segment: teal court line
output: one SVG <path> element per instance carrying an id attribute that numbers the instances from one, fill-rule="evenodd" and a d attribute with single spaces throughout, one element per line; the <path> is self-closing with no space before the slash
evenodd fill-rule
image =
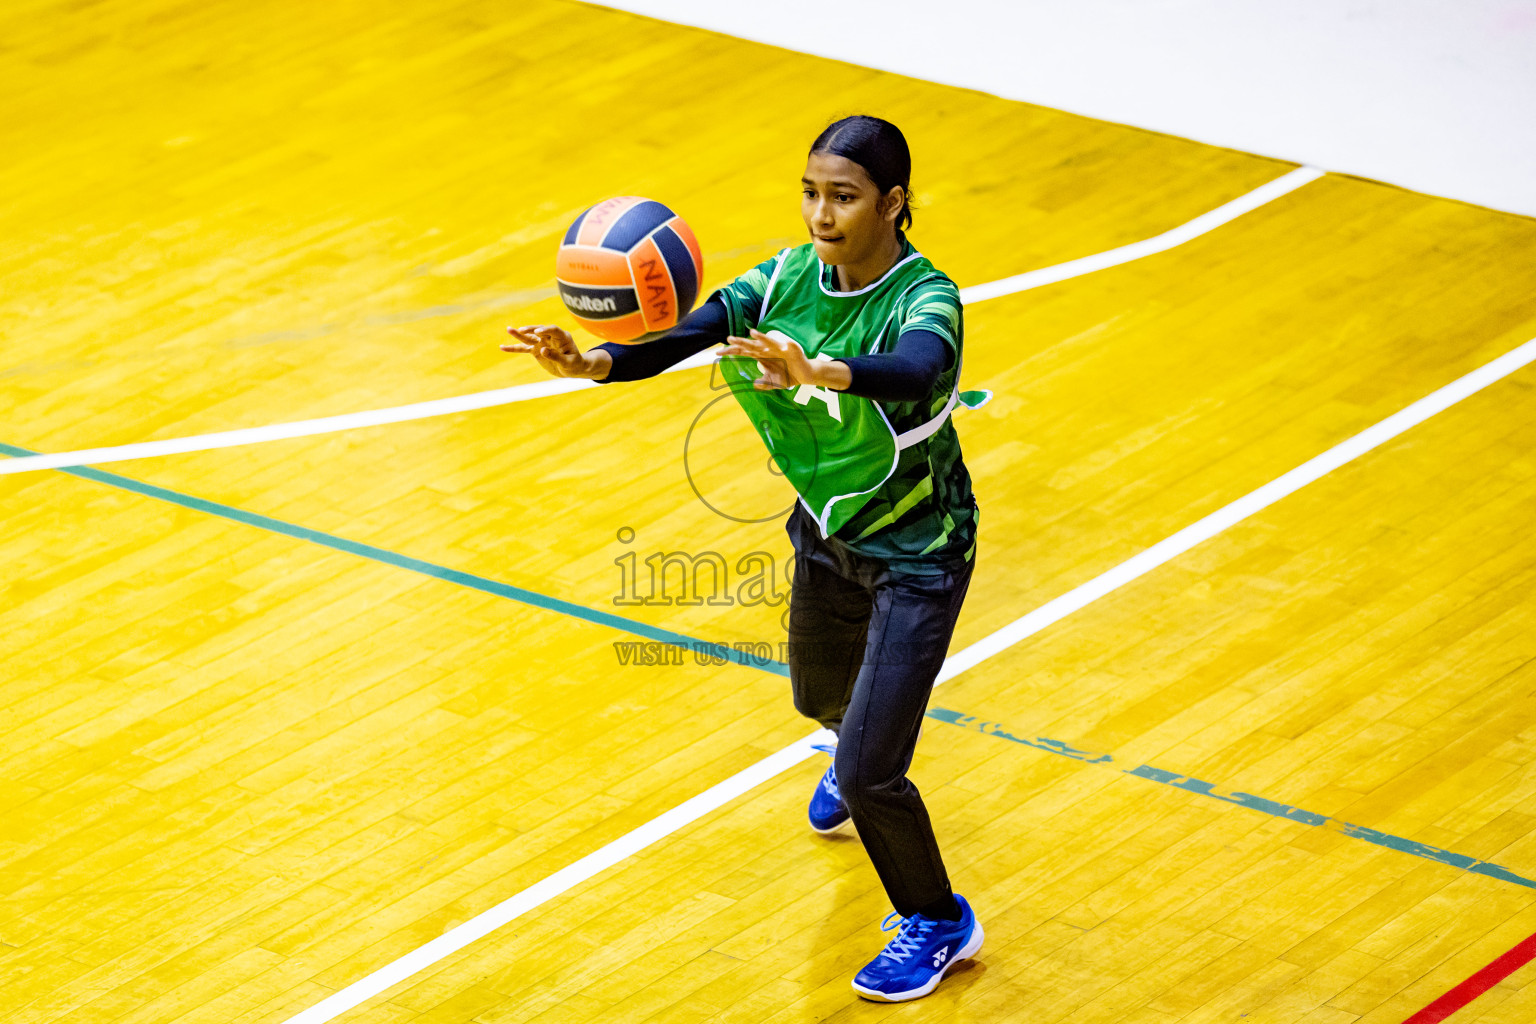
<path id="1" fill-rule="evenodd" d="M 1234 792 L 1220 785 L 1144 764 L 1133 768 L 1116 768 L 1123 773 L 1310 826 L 1327 829 L 1386 848 L 1464 870 L 1535 889 L 1536 881 L 1522 876 L 1496 864 L 1376 830 L 1244 792 Z M 1116 763 L 1111 755 L 1086 752 L 1046 737 L 1027 738 L 1010 733 L 1000 723 L 981 720 L 974 716 L 943 708 L 930 708 L 927 717 L 984 734 L 1086 763 L 1112 766 Z"/>
<path id="2" fill-rule="evenodd" d="M 88 467 L 66 467 L 59 472 L 324 547 L 628 633 L 787 677 L 787 664 L 659 628 L 490 579 L 230 506 Z M 1327 828 L 1382 847 L 1534 889 L 1536 881 L 1488 862 L 1245 793 L 1236 793 L 1214 784 L 1147 765 L 1118 770 L 1131 775 L 1310 826 Z M 985 721 L 960 712 L 936 707 L 926 712 L 929 718 L 1089 764 L 1115 765 L 1112 755 L 1088 753 L 1057 740 L 1044 737 L 1026 738 L 1009 733 L 1000 723 Z M 34 451 L 0 442 L 0 454 L 15 456 L 38 454 Z"/>
<path id="3" fill-rule="evenodd" d="M 477 575 L 311 529 L 257 513 L 189 495 L 90 467 L 60 468 L 60 472 L 299 540 L 304 541 L 451 583 L 691 651 L 715 661 L 726 660 L 788 677 L 788 666 L 782 662 L 761 658 L 719 643 L 708 642 Z M 40 453 L 0 442 L 0 454 L 16 457 Z"/>

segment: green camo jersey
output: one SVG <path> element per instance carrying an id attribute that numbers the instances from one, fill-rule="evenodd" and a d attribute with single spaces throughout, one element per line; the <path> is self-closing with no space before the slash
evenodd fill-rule
<path id="1" fill-rule="evenodd" d="M 905 241 L 902 257 L 881 279 L 852 293 L 835 290 L 835 269 L 819 261 L 812 243 L 784 250 L 716 292 L 728 308 L 732 335 L 745 336 L 749 327 L 795 340 L 810 358 L 833 359 L 889 351 L 904 330 L 929 330 L 946 340 L 954 356 L 926 399 L 910 402 L 883 402 L 811 385 L 757 392 L 750 384 L 759 374 L 752 360 L 731 356 L 721 359 L 722 375 L 823 534 L 898 571 L 929 574 L 945 571 L 973 558 L 978 513 L 950 414 L 957 402 L 963 340 L 962 308 L 955 284 Z"/>

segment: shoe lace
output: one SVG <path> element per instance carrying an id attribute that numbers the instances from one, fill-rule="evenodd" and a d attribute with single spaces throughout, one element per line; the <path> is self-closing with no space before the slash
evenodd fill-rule
<path id="1" fill-rule="evenodd" d="M 838 801 L 842 800 L 835 776 L 835 771 L 830 770 L 823 775 L 821 783 L 823 789 Z M 815 744 L 812 748 L 831 755 L 835 755 L 835 746 L 820 744 Z"/>
<path id="2" fill-rule="evenodd" d="M 888 943 L 879 955 L 896 963 L 903 963 L 921 948 L 922 944 L 937 922 L 918 914 L 903 919 L 893 911 L 881 924 L 881 929 L 888 932 L 893 927 L 898 927 L 897 933 Z M 900 924 L 893 924 L 893 919 Z"/>

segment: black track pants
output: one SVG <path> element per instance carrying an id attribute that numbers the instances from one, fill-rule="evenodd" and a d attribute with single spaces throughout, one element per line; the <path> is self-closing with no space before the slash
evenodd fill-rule
<path id="1" fill-rule="evenodd" d="M 937 576 L 893 572 L 882 562 L 858 555 L 836 540 L 827 541 L 799 502 L 785 525 L 796 551 L 789 610 L 788 658 L 795 708 L 839 735 L 835 763 L 838 785 L 860 836 L 893 905 L 902 916 L 950 903 L 951 888 L 926 809 L 915 785 L 906 777 L 933 683 L 942 666 L 975 562 Z"/>

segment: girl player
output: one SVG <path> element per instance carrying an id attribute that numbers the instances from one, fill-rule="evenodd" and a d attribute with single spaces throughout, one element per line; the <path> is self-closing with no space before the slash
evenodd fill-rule
<path id="1" fill-rule="evenodd" d="M 811 145 L 803 179 L 802 212 L 811 241 L 779 253 L 721 289 L 663 338 L 641 345 L 601 344 L 581 353 L 568 332 L 553 326 L 513 328 L 505 351 L 531 353 L 550 374 L 609 382 L 646 378 L 712 345 L 724 342 L 721 370 L 800 498 L 785 525 L 796 552 L 789 611 L 788 659 L 795 707 L 837 735 L 834 761 L 811 796 L 811 828 L 825 835 L 852 821 L 895 909 L 897 935 L 851 982 L 861 996 L 890 1002 L 917 998 L 933 990 L 953 963 L 978 953 L 984 933 L 966 900 L 953 893 L 923 801 L 907 774 L 928 700 L 972 576 L 978 511 L 950 415 L 957 401 L 963 330 L 958 288 L 908 242 L 910 153 L 901 131 L 882 119 L 856 115 L 831 124 Z"/>

